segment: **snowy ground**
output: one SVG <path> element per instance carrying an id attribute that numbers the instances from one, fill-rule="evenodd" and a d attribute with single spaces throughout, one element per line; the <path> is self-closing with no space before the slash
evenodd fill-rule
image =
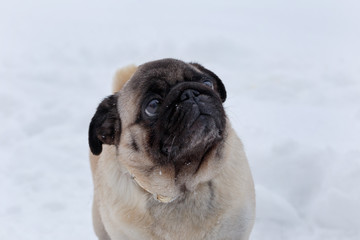
<path id="1" fill-rule="evenodd" d="M 229 96 L 225 105 L 234 126 L 244 142 L 256 184 L 257 196 L 257 219 L 251 240 L 304 239 L 342 239 L 351 240 L 360 239 L 360 68 L 360 3 L 356 1 L 309 1 L 262 0 L 250 1 L 177 1 L 175 5 L 169 1 L 114 1 L 56 0 L 8 1 L 0 0 L 0 193 L 0 239 L 95 239 L 91 223 L 92 185 L 88 161 L 87 130 L 89 121 L 99 101 L 110 93 L 111 79 L 117 67 L 171 56 L 187 61 L 197 61 L 216 72 L 225 82 Z"/>

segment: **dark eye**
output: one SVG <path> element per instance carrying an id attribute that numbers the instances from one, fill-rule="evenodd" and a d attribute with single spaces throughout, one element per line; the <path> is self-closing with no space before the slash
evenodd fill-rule
<path id="1" fill-rule="evenodd" d="M 154 99 L 152 100 L 148 103 L 148 104 L 145 109 L 145 113 L 149 116 L 152 117 L 156 115 L 157 113 L 157 111 L 160 105 L 160 101 L 158 99 Z"/>
<path id="2" fill-rule="evenodd" d="M 214 88 L 213 83 L 209 80 L 207 80 L 203 82 L 203 84 L 211 88 L 212 90 Z"/>

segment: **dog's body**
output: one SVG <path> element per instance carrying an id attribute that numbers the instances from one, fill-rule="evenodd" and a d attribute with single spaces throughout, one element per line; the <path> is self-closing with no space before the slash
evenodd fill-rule
<path id="1" fill-rule="evenodd" d="M 226 93 L 221 81 L 215 74 L 197 64 L 187 64 L 177 60 L 166 59 L 145 64 L 136 69 L 135 67 L 118 73 L 114 85 L 116 94 L 109 97 L 101 103 L 90 125 L 89 134 L 89 142 L 91 150 L 90 158 L 94 184 L 93 220 L 95 231 L 99 239 L 126 240 L 183 240 L 248 239 L 252 228 L 255 216 L 255 202 L 253 180 L 241 142 L 232 128 L 223 110 L 221 102 L 225 101 Z M 123 86 L 127 78 L 131 79 Z"/>

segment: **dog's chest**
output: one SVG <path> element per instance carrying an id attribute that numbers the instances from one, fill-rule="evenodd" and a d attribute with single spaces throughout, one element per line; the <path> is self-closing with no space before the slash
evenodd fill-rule
<path id="1" fill-rule="evenodd" d="M 213 186 L 210 184 L 204 184 L 195 192 L 187 195 L 185 199 L 167 204 L 159 203 L 155 202 L 149 203 L 147 207 L 149 215 L 152 220 L 151 228 L 151 233 L 154 237 L 154 239 L 174 240 L 181 239 L 209 239 L 212 233 L 208 229 L 215 230 L 220 223 L 220 219 L 223 211 L 218 203 L 217 198 L 213 193 Z"/>

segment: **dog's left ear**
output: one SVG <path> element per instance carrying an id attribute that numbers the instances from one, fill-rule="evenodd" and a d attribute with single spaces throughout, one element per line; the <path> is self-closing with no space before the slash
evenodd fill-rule
<path id="1" fill-rule="evenodd" d="M 216 74 L 197 63 L 189 63 L 192 65 L 202 72 L 209 75 L 210 76 L 216 80 L 217 89 L 216 89 L 218 92 L 223 103 L 224 102 L 225 102 L 227 95 L 224 85 L 221 80 Z"/>
<path id="2" fill-rule="evenodd" d="M 117 108 L 117 103 L 118 97 L 115 95 L 111 95 L 103 100 L 99 105 L 97 109 L 95 114 L 92 119 L 89 128 L 89 132 L 88 139 L 91 152 L 95 155 L 99 155 L 102 151 L 102 144 L 118 145 L 120 141 L 121 127 L 121 122 Z"/>

